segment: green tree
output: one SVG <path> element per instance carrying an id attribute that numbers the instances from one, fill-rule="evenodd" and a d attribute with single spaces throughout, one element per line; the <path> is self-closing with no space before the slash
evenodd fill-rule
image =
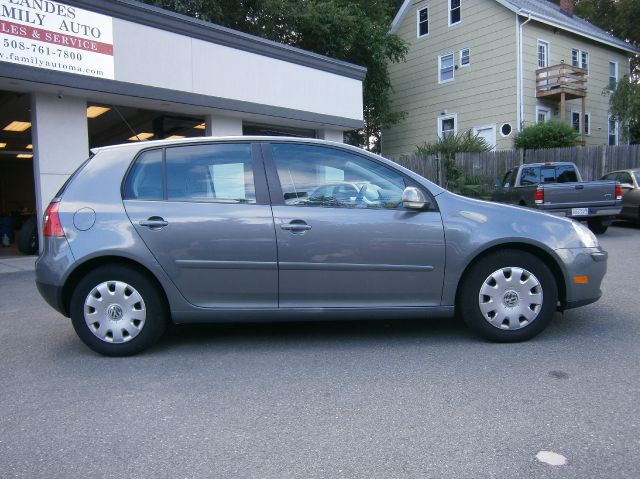
<path id="1" fill-rule="evenodd" d="M 555 148 L 576 146 L 579 135 L 570 124 L 558 121 L 547 121 L 549 122 L 540 123 L 523 128 L 514 138 L 514 146 L 518 149 L 536 149 Z"/>
<path id="2" fill-rule="evenodd" d="M 610 97 L 610 110 L 612 117 L 619 121 L 622 126 L 621 130 L 623 139 L 631 143 L 636 144 L 640 143 L 640 84 L 638 79 L 632 79 L 626 76 L 618 82 L 616 90 Z"/>
<path id="3" fill-rule="evenodd" d="M 408 50 L 406 43 L 397 36 L 388 31 L 398 0 L 224 0 L 144 0 L 149 3 L 197 18 L 307 50 L 367 67 L 367 75 L 363 86 L 365 127 L 348 135 L 349 141 L 374 151 L 380 151 L 380 130 L 401 120 L 404 116 L 404 112 L 393 112 L 390 107 L 390 97 L 391 87 L 387 62 L 402 62 Z"/>

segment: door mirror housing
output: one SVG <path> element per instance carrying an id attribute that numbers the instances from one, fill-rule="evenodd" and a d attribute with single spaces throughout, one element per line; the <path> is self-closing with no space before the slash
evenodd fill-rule
<path id="1" fill-rule="evenodd" d="M 426 196 L 423 191 L 415 187 L 409 186 L 403 191 L 402 200 L 404 208 L 408 209 L 417 210 L 423 210 L 428 208 L 431 204 L 430 200 Z"/>

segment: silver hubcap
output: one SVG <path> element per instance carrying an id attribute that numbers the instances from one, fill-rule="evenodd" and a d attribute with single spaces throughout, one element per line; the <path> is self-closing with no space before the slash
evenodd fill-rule
<path id="1" fill-rule="evenodd" d="M 120 281 L 106 281 L 93 288 L 87 296 L 84 303 L 84 319 L 90 331 L 101 340 L 110 343 L 123 343 L 131 340 L 137 336 L 144 326 L 146 318 L 146 308 L 143 298 L 137 290 L 128 284 Z"/>
<path id="2" fill-rule="evenodd" d="M 543 291 L 539 280 L 530 272 L 520 267 L 506 267 L 493 272 L 483 283 L 480 289 L 479 300 L 479 307 L 485 319 L 496 328 L 507 330 L 516 330 L 527 326 L 537 318 L 541 309 L 543 301 Z"/>

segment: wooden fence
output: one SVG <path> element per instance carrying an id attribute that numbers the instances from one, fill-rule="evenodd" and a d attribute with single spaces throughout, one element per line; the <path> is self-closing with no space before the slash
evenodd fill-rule
<path id="1" fill-rule="evenodd" d="M 580 171 L 584 180 L 589 181 L 598 179 L 607 172 L 622 169 L 640 167 L 640 145 L 624 145 L 622 146 L 595 146 L 519 151 L 521 150 L 504 150 L 482 153 L 458 153 L 455 158 L 455 166 L 460 169 L 465 177 L 472 178 L 474 183 L 482 183 L 492 186 L 496 180 L 500 180 L 508 170 L 520 164 L 525 163 L 560 161 L 570 161 L 575 163 Z M 390 159 L 436 183 L 447 186 L 446 169 L 441 164 L 442 162 L 435 156 L 424 157 L 416 154 L 390 157 Z"/>

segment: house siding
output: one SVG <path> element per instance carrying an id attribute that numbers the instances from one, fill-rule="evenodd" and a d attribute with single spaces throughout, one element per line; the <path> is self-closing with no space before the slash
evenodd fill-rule
<path id="1" fill-rule="evenodd" d="M 516 18 L 514 14 L 493 0 L 462 0 L 462 23 L 448 27 L 448 0 L 423 0 L 412 2 L 396 33 L 409 44 L 409 51 L 405 63 L 389 64 L 391 82 L 394 91 L 391 96 L 392 108 L 396 111 L 403 111 L 408 114 L 402 122 L 382 131 L 382 151 L 386 156 L 413 152 L 419 143 L 436 141 L 438 134 L 438 118 L 445 109 L 448 114 L 457 114 L 457 132 L 465 131 L 475 127 L 496 124 L 497 149 L 511 148 L 513 135 L 503 139 L 499 131 L 503 123 L 510 123 L 515 133 L 517 117 Z M 460 65 L 460 51 L 464 48 L 471 48 L 470 66 L 455 69 L 455 81 L 439 84 L 438 56 L 450 52 L 455 52 L 455 65 Z M 417 38 L 417 10 L 429 6 L 429 36 Z"/>
<path id="2" fill-rule="evenodd" d="M 586 137 L 586 145 L 608 144 L 609 93 L 602 94 L 609 84 L 609 61 L 618 61 L 618 78 L 620 79 L 629 74 L 629 61 L 626 53 L 589 40 L 579 36 L 562 31 L 554 34 L 554 28 L 543 24 L 532 22 L 523 27 L 523 55 L 524 125 L 536 123 L 536 106 L 546 107 L 551 110 L 553 119 L 559 120 L 560 102 L 543 101 L 536 99 L 537 42 L 542 39 L 550 44 L 549 66 L 564 62 L 570 65 L 572 61 L 572 49 L 576 48 L 589 52 L 589 71 L 587 82 L 586 112 L 590 114 L 591 134 Z M 581 99 L 566 102 L 566 121 L 571 121 L 571 110 L 581 111 Z"/>

